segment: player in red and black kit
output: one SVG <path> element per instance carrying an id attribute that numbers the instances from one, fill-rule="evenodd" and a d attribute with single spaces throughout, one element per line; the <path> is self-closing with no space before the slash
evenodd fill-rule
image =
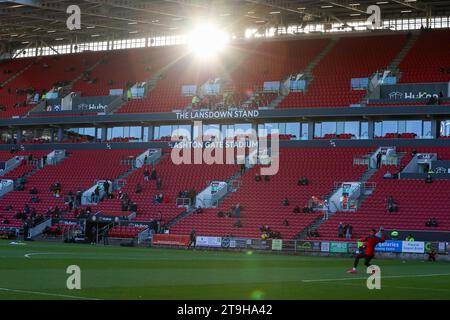
<path id="1" fill-rule="evenodd" d="M 359 253 L 356 255 L 354 263 L 353 268 L 347 271 L 349 273 L 357 273 L 357 267 L 360 259 L 363 258 L 365 259 L 365 266 L 368 267 L 370 266 L 370 262 L 375 254 L 375 248 L 377 244 L 385 241 L 384 229 L 381 226 L 379 232 L 377 233 L 375 228 L 372 228 L 369 236 L 364 239 L 364 243 L 363 247 L 359 248 Z"/>

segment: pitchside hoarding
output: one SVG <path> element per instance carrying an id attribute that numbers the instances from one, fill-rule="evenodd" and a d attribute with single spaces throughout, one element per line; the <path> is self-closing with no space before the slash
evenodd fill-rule
<path id="1" fill-rule="evenodd" d="M 220 237 L 215 237 L 201 236 L 197 236 L 196 241 L 196 246 L 203 247 L 221 247 L 222 245 L 222 238 Z"/>
<path id="2" fill-rule="evenodd" d="M 402 241 L 394 241 L 388 240 L 383 243 L 379 243 L 376 247 L 375 250 L 378 252 L 392 252 L 401 253 L 402 251 Z"/>

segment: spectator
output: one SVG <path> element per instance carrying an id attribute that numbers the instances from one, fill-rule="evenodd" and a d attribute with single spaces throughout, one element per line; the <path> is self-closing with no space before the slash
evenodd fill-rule
<path id="1" fill-rule="evenodd" d="M 138 194 L 142 192 L 142 187 L 140 183 L 137 183 L 135 187 L 135 193 Z"/>
<path id="2" fill-rule="evenodd" d="M 430 219 L 424 224 L 428 227 L 438 227 L 438 223 L 436 219 L 436 217 L 435 219 L 434 217 Z"/>
<path id="3" fill-rule="evenodd" d="M 339 238 L 343 238 L 344 236 L 344 226 L 342 222 L 340 222 L 338 226 L 338 236 Z"/>
<path id="4" fill-rule="evenodd" d="M 286 218 L 283 222 L 284 227 L 285 226 L 289 226 L 289 223 L 287 219 Z"/>
<path id="5" fill-rule="evenodd" d="M 156 170 L 155 168 L 152 168 L 150 176 L 150 180 L 155 180 L 157 179 L 157 175 Z"/>
<path id="6" fill-rule="evenodd" d="M 353 228 L 351 224 L 348 224 L 346 230 L 346 239 L 350 239 L 352 238 L 352 234 Z"/>
<path id="7" fill-rule="evenodd" d="M 396 212 L 398 211 L 398 207 L 394 200 L 392 196 L 389 196 L 387 200 L 387 210 L 390 212 Z"/>
<path id="8" fill-rule="evenodd" d="M 268 175 L 264 175 L 264 181 L 270 181 L 270 176 Z"/>
<path id="9" fill-rule="evenodd" d="M 282 202 L 282 205 L 285 206 L 289 206 L 289 202 L 287 198 L 284 198 Z"/>
<path id="10" fill-rule="evenodd" d="M 442 100 L 444 96 L 442 91 L 440 91 L 438 95 L 437 102 L 439 105 L 442 103 Z"/>
<path id="11" fill-rule="evenodd" d="M 240 205 L 238 202 L 234 207 L 233 211 L 233 215 L 237 218 L 240 219 L 241 209 Z"/>
<path id="12" fill-rule="evenodd" d="M 94 202 L 99 202 L 100 198 L 100 189 L 98 185 L 97 185 L 94 191 Z"/>
<path id="13" fill-rule="evenodd" d="M 381 152 L 378 152 L 376 156 L 376 167 L 378 170 L 381 166 L 382 156 Z"/>
<path id="14" fill-rule="evenodd" d="M 433 182 L 433 178 L 431 174 L 429 173 L 428 172 L 426 179 L 425 178 L 425 183 L 431 183 Z"/>
<path id="15" fill-rule="evenodd" d="M 436 262 L 436 256 L 437 254 L 434 248 L 432 248 L 428 254 L 428 261 L 431 262 Z"/>
<path id="16" fill-rule="evenodd" d="M 393 179 L 393 175 L 391 174 L 389 170 L 384 174 L 383 179 Z"/>
<path id="17" fill-rule="evenodd" d="M 242 223 L 241 223 L 240 219 L 237 219 L 237 220 L 234 224 L 233 226 L 237 228 L 241 228 L 242 227 Z"/>
<path id="18" fill-rule="evenodd" d="M 144 177 L 144 181 L 148 181 L 150 176 L 150 173 L 147 167 L 144 171 L 143 175 Z"/>
<path id="19" fill-rule="evenodd" d="M 294 206 L 293 213 L 301 213 L 301 210 L 299 206 L 297 205 L 295 208 Z"/>
<path id="20" fill-rule="evenodd" d="M 409 234 L 405 239 L 405 241 L 407 241 L 411 242 L 415 241 L 415 240 L 412 234 Z"/>
<path id="21" fill-rule="evenodd" d="M 109 180 L 105 180 L 105 182 L 103 184 L 104 190 L 106 193 L 106 195 L 110 195 L 109 194 L 110 185 Z"/>
<path id="22" fill-rule="evenodd" d="M 59 218 L 61 214 L 61 212 L 58 206 L 56 206 L 53 212 L 53 215 L 56 217 L 54 218 Z"/>
<path id="23" fill-rule="evenodd" d="M 83 193 L 79 188 L 76 193 L 76 200 L 75 204 L 77 208 L 78 207 L 81 205 L 82 201 L 82 195 Z"/>
<path id="24" fill-rule="evenodd" d="M 257 182 L 261 181 L 261 174 L 260 176 L 257 172 L 257 174 L 255 174 L 255 181 Z"/>
<path id="25" fill-rule="evenodd" d="M 36 187 L 32 187 L 29 192 L 30 194 L 34 195 L 38 194 L 38 191 Z"/>
<path id="26" fill-rule="evenodd" d="M 309 180 L 305 177 L 302 177 L 302 178 L 298 180 L 297 185 L 300 186 L 307 186 L 309 184 Z"/>
<path id="27" fill-rule="evenodd" d="M 159 176 L 156 180 L 156 190 L 161 190 L 162 186 L 162 181 L 160 177 Z"/>

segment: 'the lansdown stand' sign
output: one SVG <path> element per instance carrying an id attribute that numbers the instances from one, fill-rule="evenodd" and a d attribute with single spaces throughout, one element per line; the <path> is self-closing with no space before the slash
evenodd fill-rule
<path id="1" fill-rule="evenodd" d="M 260 115 L 258 110 L 228 110 L 226 111 L 204 111 L 182 112 L 176 112 L 177 120 L 194 119 L 221 119 L 228 118 L 232 119 L 249 118 L 256 118 Z"/>

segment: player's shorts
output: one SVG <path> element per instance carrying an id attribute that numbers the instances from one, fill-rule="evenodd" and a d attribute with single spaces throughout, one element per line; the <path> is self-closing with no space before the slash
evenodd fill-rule
<path id="1" fill-rule="evenodd" d="M 357 255 L 357 256 L 359 259 L 364 258 L 365 260 L 365 261 L 364 265 L 369 266 L 370 266 L 370 261 L 373 259 L 374 255 L 368 255 L 364 252 L 362 252 Z"/>

